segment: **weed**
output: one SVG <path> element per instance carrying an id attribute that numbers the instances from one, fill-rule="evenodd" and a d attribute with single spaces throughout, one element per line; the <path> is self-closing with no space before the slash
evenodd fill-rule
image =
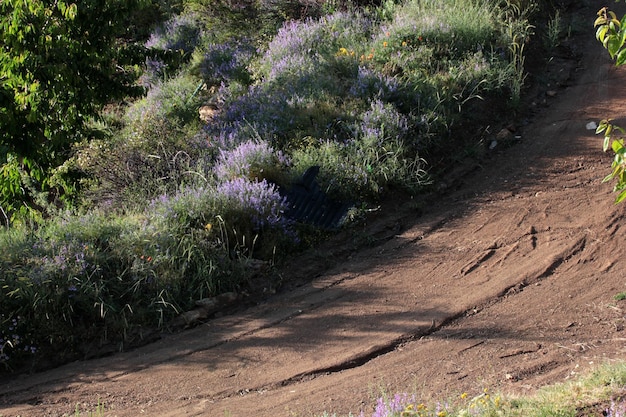
<path id="1" fill-rule="evenodd" d="M 563 31 L 562 24 L 561 15 L 559 10 L 556 10 L 555 14 L 549 21 L 547 25 L 546 32 L 544 40 L 545 46 L 548 51 L 552 51 L 559 45 L 562 29 Z"/>

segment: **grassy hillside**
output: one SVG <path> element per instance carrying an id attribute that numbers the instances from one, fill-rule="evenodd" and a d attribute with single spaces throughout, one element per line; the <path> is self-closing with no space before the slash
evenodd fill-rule
<path id="1" fill-rule="evenodd" d="M 138 84 L 145 90 L 143 97 L 109 105 L 100 116 L 90 121 L 88 134 L 79 140 L 58 172 L 61 177 L 72 172 L 72 197 L 64 208 L 48 205 L 40 198 L 43 216 L 23 217 L 3 210 L 5 226 L 0 235 L 0 370 L 10 372 L 53 366 L 62 362 L 142 343 L 152 331 L 165 328 L 171 319 L 195 306 L 195 301 L 230 291 L 243 291 L 260 272 L 271 275 L 271 268 L 336 228 L 347 227 L 366 209 L 393 193 L 417 194 L 436 179 L 438 171 L 469 155 L 484 152 L 485 127 L 512 117 L 519 108 L 524 83 L 525 46 L 534 39 L 536 11 L 553 14 L 551 7 L 524 1 L 472 0 L 412 0 L 361 5 L 339 1 L 219 1 L 189 0 L 163 8 L 166 20 L 151 30 Z M 320 167 L 312 188 L 345 214 L 342 221 L 326 230 L 294 208 L 294 198 L 310 167 Z M 552 46 L 567 32 L 553 27 Z"/>

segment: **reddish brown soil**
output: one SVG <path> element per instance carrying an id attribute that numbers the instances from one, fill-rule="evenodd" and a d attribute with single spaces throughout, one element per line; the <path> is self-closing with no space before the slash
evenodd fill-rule
<path id="1" fill-rule="evenodd" d="M 326 411 L 340 414 L 370 412 L 379 392 L 418 392 L 424 400 L 477 392 L 486 387 L 503 393 L 530 393 L 540 386 L 569 379 L 599 363 L 623 359 L 626 352 L 625 301 L 614 301 L 614 295 L 626 289 L 626 261 L 622 253 L 626 236 L 626 205 L 613 205 L 612 185 L 600 183 L 609 170 L 611 155 L 601 153 L 601 139 L 584 126 L 606 117 L 626 117 L 626 72 L 615 69 L 590 33 L 574 43 L 582 59 L 555 59 L 550 65 L 554 84 L 537 91 L 536 114 L 528 125 L 518 127 L 519 143 L 506 147 L 498 145 L 483 165 L 468 165 L 445 180 L 447 188 L 434 196 L 427 196 L 386 207 L 383 214 L 344 234 L 351 240 L 333 239 L 326 247 L 300 256 L 282 272 L 288 287 L 272 297 L 246 309 L 177 334 L 167 334 L 151 345 L 105 358 L 73 363 L 48 371 L 0 383 L 0 415 L 5 416 L 56 416 L 73 413 L 76 406 L 93 411 L 98 402 L 105 403 L 106 416 L 312 416 Z M 594 16 L 595 3 L 584 12 Z"/>

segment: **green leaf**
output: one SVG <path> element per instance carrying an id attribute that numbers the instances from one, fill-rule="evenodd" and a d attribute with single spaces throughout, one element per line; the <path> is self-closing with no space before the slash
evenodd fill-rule
<path id="1" fill-rule="evenodd" d="M 620 66 L 625 64 L 623 63 L 626 63 L 626 49 L 621 49 L 617 55 L 616 62 L 616 66 Z"/>
<path id="2" fill-rule="evenodd" d="M 608 41 L 606 47 L 612 59 L 614 59 L 617 53 L 622 46 L 623 45 L 617 37 L 612 35 L 608 39 Z"/>
<path id="3" fill-rule="evenodd" d="M 626 199 L 626 190 L 622 190 L 618 196 L 617 196 L 615 200 L 615 204 L 617 204 L 621 202 L 625 199 Z"/>
<path id="4" fill-rule="evenodd" d="M 599 26 L 596 32 L 596 37 L 599 41 L 604 42 L 606 34 L 607 34 L 608 30 L 609 29 L 607 25 Z"/>
<path id="5" fill-rule="evenodd" d="M 605 136 L 604 138 L 603 147 L 603 151 L 605 152 L 609 149 L 610 143 L 610 136 Z"/>

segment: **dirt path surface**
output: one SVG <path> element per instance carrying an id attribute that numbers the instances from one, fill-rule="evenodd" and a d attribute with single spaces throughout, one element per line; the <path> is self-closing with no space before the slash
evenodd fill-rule
<path id="1" fill-rule="evenodd" d="M 370 246 L 356 250 L 345 244 L 306 254 L 285 271 L 296 285 L 257 305 L 177 334 L 171 334 L 148 346 L 106 358 L 74 363 L 53 370 L 0 383 L 0 414 L 4 416 L 47 416 L 72 415 L 78 402 L 82 410 L 94 410 L 98 401 L 106 405 L 106 416 L 310 416 L 323 413 L 371 413 L 376 396 L 384 389 L 388 393 L 416 391 L 426 400 L 489 389 L 511 393 L 531 392 L 544 384 L 563 381 L 598 363 L 626 357 L 625 302 L 616 302 L 612 296 L 626 289 L 626 260 L 621 256 L 626 236 L 626 205 L 614 206 L 611 184 L 602 184 L 612 157 L 601 152 L 601 139 L 585 127 L 589 121 L 626 116 L 626 77 L 623 71 L 615 70 L 590 33 L 578 46 L 582 58 L 569 68 L 572 76 L 539 108 L 531 123 L 517 130 L 520 142 L 503 150 L 497 147 L 488 165 L 470 167 L 460 176 L 451 176 L 446 190 L 438 196 L 399 204 L 390 215 L 373 219 L 353 232 L 355 239 L 370 239 Z M 592 13 L 602 5 L 593 3 L 587 11 Z"/>

